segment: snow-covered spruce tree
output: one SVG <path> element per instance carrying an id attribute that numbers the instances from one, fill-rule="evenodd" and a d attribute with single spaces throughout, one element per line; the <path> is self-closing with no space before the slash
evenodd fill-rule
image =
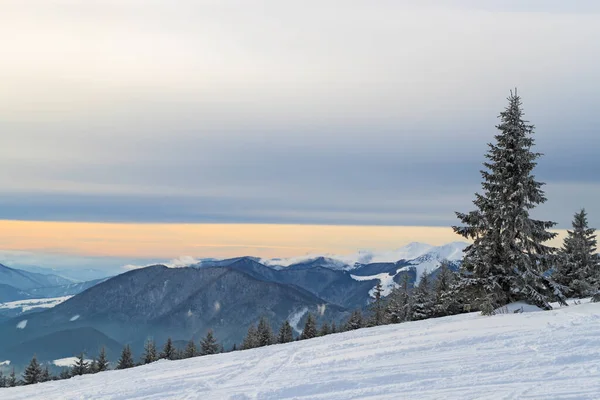
<path id="1" fill-rule="evenodd" d="M 6 382 L 6 386 L 9 387 L 13 387 L 17 386 L 17 380 L 14 367 L 13 367 L 11 373 L 9 376 Z"/>
<path id="2" fill-rule="evenodd" d="M 412 301 L 411 320 L 420 320 L 432 317 L 434 313 L 434 302 L 433 295 L 431 291 L 431 281 L 430 274 L 426 271 L 424 271 L 420 278 L 419 283 L 413 292 L 412 297 Z"/>
<path id="3" fill-rule="evenodd" d="M 433 316 L 438 317 L 449 315 L 453 315 L 459 313 L 461 310 L 458 298 L 454 296 L 453 288 L 456 283 L 458 276 L 450 267 L 449 261 L 443 259 L 440 266 L 438 269 L 436 278 L 434 284 L 434 291 L 433 295 L 434 299 L 434 311 Z"/>
<path id="4" fill-rule="evenodd" d="M 247 334 L 244 340 L 242 345 L 242 349 L 246 350 L 258 347 L 258 335 L 256 326 L 253 324 L 251 324 L 248 329 Z"/>
<path id="5" fill-rule="evenodd" d="M 37 383 L 41 381 L 42 374 L 42 370 L 40 365 L 37 360 L 37 357 L 34 355 L 29 364 L 25 370 L 23 374 L 23 380 L 24 384 L 28 385 L 29 384 L 33 384 Z"/>
<path id="6" fill-rule="evenodd" d="M 486 170 L 481 171 L 483 194 L 477 194 L 474 203 L 476 210 L 466 213 L 455 213 L 465 226 L 453 226 L 454 231 L 465 238 L 473 240 L 473 244 L 466 248 L 462 267 L 464 271 L 461 286 L 462 291 L 466 291 L 474 307 L 487 314 L 492 313 L 495 308 L 517 300 L 525 300 L 544 309 L 551 309 L 549 301 L 554 299 L 564 304 L 564 296 L 560 286 L 543 274 L 553 266 L 555 249 L 543 244 L 557 235 L 547 230 L 555 226 L 554 222 L 537 220 L 530 218 L 530 211 L 537 205 L 545 202 L 546 198 L 541 188 L 543 183 L 536 181 L 533 171 L 541 154 L 532 152 L 534 127 L 524 120 L 521 99 L 514 90 L 508 98 L 509 105 L 500 115 L 499 132 L 495 137 L 495 143 L 490 143 L 484 166 Z"/>
<path id="7" fill-rule="evenodd" d="M 337 327 L 335 321 L 332 321 L 330 329 L 330 333 L 333 334 L 333 333 L 337 333 Z"/>
<path id="8" fill-rule="evenodd" d="M 568 230 L 561 249 L 559 255 L 559 261 L 552 275 L 555 281 L 560 284 L 568 287 L 570 296 L 581 298 L 595 294 L 598 289 L 598 285 L 600 282 L 600 266 L 596 251 L 597 242 L 595 233 L 595 229 L 589 227 L 585 209 L 575 214 L 572 224 L 573 230 Z"/>
<path id="9" fill-rule="evenodd" d="M 102 372 L 108 370 L 109 363 L 106 356 L 106 352 L 105 347 L 102 347 L 96 360 L 96 372 Z"/>
<path id="10" fill-rule="evenodd" d="M 205 355 L 209 355 L 216 354 L 220 352 L 220 347 L 211 329 L 209 329 L 205 337 L 201 340 L 200 347 L 200 355 L 204 356 Z"/>
<path id="11" fill-rule="evenodd" d="M 199 355 L 199 352 L 197 347 L 193 339 L 191 339 L 188 343 L 184 351 L 183 356 L 185 358 L 190 358 L 195 357 Z"/>
<path id="12" fill-rule="evenodd" d="M 158 356 L 155 342 L 152 338 L 148 338 L 145 343 L 144 346 L 144 354 L 143 352 L 141 363 L 144 364 L 148 364 L 154 362 L 158 360 Z"/>
<path id="13" fill-rule="evenodd" d="M 362 312 L 359 310 L 355 310 L 351 315 L 345 325 L 345 330 L 347 331 L 359 329 L 365 326 L 364 325 L 364 324 Z"/>
<path id="14" fill-rule="evenodd" d="M 274 340 L 273 333 L 271 326 L 266 318 L 262 317 L 259 322 L 257 329 L 258 341 L 258 346 L 267 346 L 273 344 Z"/>
<path id="15" fill-rule="evenodd" d="M 302 333 L 300 339 L 305 340 L 303 339 L 308 339 L 316 337 L 318 335 L 315 317 L 314 317 L 312 313 L 308 313 L 307 319 Z"/>
<path id="16" fill-rule="evenodd" d="M 166 342 L 160 355 L 160 359 L 175 360 L 176 358 L 177 352 L 174 346 L 173 345 L 171 337 L 168 337 Z"/>
<path id="17" fill-rule="evenodd" d="M 386 317 L 386 321 L 393 324 L 407 321 L 409 318 L 411 306 L 411 300 L 409 294 L 409 278 L 408 274 L 404 274 L 401 283 L 400 287 L 394 288 L 388 296 L 387 298 L 385 310 Z"/>
<path id="18" fill-rule="evenodd" d="M 383 298 L 382 297 L 383 289 L 381 283 L 382 282 L 378 282 L 375 288 L 374 296 L 374 300 L 370 305 L 370 318 L 368 322 L 368 326 L 377 326 L 382 325 L 386 323 L 385 307 Z"/>
<path id="19" fill-rule="evenodd" d="M 2 388 L 6 387 L 6 382 L 7 378 L 6 378 L 1 370 L 0 371 L 0 388 Z"/>
<path id="20" fill-rule="evenodd" d="M 77 357 L 75 363 L 72 368 L 72 374 L 73 376 L 80 375 L 78 376 L 83 375 L 88 373 L 89 367 L 88 363 L 85 360 L 84 353 L 80 353 Z"/>
<path id="21" fill-rule="evenodd" d="M 325 336 L 331 333 L 331 328 L 328 322 L 324 321 L 326 322 L 323 322 L 319 330 L 318 336 Z"/>
<path id="22" fill-rule="evenodd" d="M 294 340 L 292 327 L 289 322 L 289 320 L 285 320 L 282 324 L 279 331 L 278 338 L 278 343 L 286 343 L 291 342 Z"/>
<path id="23" fill-rule="evenodd" d="M 70 368 L 67 367 L 62 369 L 59 375 L 59 379 L 61 379 L 62 380 L 71 378 L 72 376 Z"/>
<path id="24" fill-rule="evenodd" d="M 42 369 L 42 373 L 40 378 L 40 382 L 47 382 L 53 379 L 52 378 L 49 369 L 47 365 Z"/>
<path id="25" fill-rule="evenodd" d="M 117 365 L 116 369 L 126 369 L 131 368 L 135 366 L 130 346 L 126 345 L 123 350 Z"/>

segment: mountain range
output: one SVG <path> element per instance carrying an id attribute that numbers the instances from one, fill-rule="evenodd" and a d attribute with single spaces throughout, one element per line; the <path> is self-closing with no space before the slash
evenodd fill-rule
<path id="1" fill-rule="evenodd" d="M 381 281 L 385 287 L 384 295 L 406 275 L 413 284 L 426 270 L 434 273 L 442 260 L 447 259 L 457 267 L 465 243 L 452 243 L 441 247 L 413 244 L 393 252 L 373 253 L 362 252 L 354 256 L 313 255 L 291 260 L 277 259 L 265 260 L 253 257 L 242 257 L 225 260 L 201 260 L 183 268 L 169 268 L 163 265 L 154 265 L 132 270 L 105 280 L 55 286 L 63 288 L 80 284 L 74 296 L 47 310 L 12 318 L 0 323 L 0 360 L 11 360 L 13 366 L 23 365 L 35 352 L 45 362 L 75 355 L 84 350 L 92 358 L 101 346 L 106 346 L 113 355 L 123 344 L 130 344 L 136 355 L 140 355 L 146 338 L 151 337 L 161 344 L 168 336 L 182 343 L 192 338 L 198 340 L 211 328 L 225 348 L 241 343 L 249 325 L 264 316 L 270 321 L 274 330 L 288 318 L 298 334 L 309 311 L 315 315 L 319 323 L 323 321 L 342 323 L 354 309 L 367 306 L 375 286 Z M 31 295 L 44 292 L 43 288 L 24 288 L 27 281 L 18 271 L 5 267 L 14 289 Z M 48 277 L 51 282 L 64 283 L 55 277 Z M 85 332 L 86 339 L 72 340 Z M 393 259 L 400 256 L 409 258 Z"/>

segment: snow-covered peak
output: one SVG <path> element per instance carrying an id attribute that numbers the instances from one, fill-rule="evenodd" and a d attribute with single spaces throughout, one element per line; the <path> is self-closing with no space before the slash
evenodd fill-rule
<path id="1" fill-rule="evenodd" d="M 407 245 L 391 251 L 380 251 L 362 250 L 352 254 L 346 255 L 316 254 L 287 258 L 262 259 L 259 261 L 265 265 L 276 267 L 287 267 L 291 265 L 310 262 L 323 258 L 327 266 L 331 268 L 350 270 L 361 264 L 380 263 L 396 262 L 400 260 L 414 260 L 424 257 L 428 259 L 438 260 L 447 259 L 451 261 L 456 261 L 462 259 L 462 253 L 467 244 L 463 242 L 454 242 L 440 246 L 433 246 L 428 244 L 416 242 L 412 242 Z"/>

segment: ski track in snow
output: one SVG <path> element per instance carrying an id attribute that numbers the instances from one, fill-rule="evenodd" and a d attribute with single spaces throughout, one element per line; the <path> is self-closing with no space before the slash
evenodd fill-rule
<path id="1" fill-rule="evenodd" d="M 310 340 L 250 350 L 178 361 L 162 361 L 125 371 L 112 371 L 35 385 L 0 390 L 2 399 L 113 399 L 194 399 L 198 398 L 243 400 L 316 399 L 327 400 L 370 399 L 598 399 L 600 391 L 600 305 L 589 303 L 551 311 L 483 317 L 476 313 L 373 328 L 331 335 Z"/>

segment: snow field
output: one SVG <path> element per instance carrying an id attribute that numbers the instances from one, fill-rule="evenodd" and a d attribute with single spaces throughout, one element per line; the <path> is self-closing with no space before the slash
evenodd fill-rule
<path id="1" fill-rule="evenodd" d="M 212 356 L 208 356 L 178 361 L 162 361 L 129 370 L 108 372 L 41 384 L 0 390 L 1 399 L 238 399 L 321 399 L 326 400 L 359 399 L 600 399 L 600 304 L 587 303 L 551 311 L 498 315 L 486 318 L 476 313 L 359 330 L 298 342 Z"/>

